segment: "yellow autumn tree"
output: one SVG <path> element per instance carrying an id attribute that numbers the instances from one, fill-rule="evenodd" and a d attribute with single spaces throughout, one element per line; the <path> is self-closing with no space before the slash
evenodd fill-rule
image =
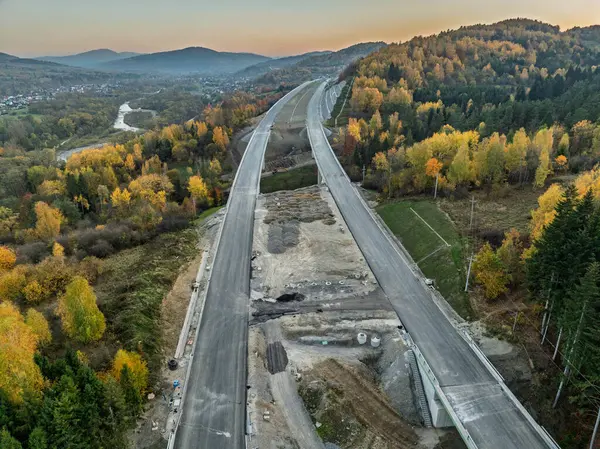
<path id="1" fill-rule="evenodd" d="M 390 167 L 386 154 L 382 152 L 377 152 L 373 158 L 372 162 L 375 169 L 375 170 L 383 172 L 387 172 L 388 171 Z"/>
<path id="2" fill-rule="evenodd" d="M 224 153 L 228 144 L 229 146 L 229 138 L 227 132 L 221 127 L 218 126 L 213 129 L 213 143 Z"/>
<path id="3" fill-rule="evenodd" d="M 358 120 L 357 120 L 353 118 L 349 118 L 348 124 L 347 127 L 347 134 L 353 138 L 357 143 L 361 143 L 361 131 L 360 126 Z"/>
<path id="4" fill-rule="evenodd" d="M 141 145 L 139 143 L 135 143 L 133 147 L 133 157 L 135 161 L 139 162 L 143 160 L 142 149 Z"/>
<path id="5" fill-rule="evenodd" d="M 125 207 L 129 205 L 131 200 L 131 194 L 125 187 L 122 191 L 118 186 L 111 195 L 111 202 L 113 207 L 120 208 Z"/>
<path id="6" fill-rule="evenodd" d="M 472 268 L 477 283 L 483 286 L 484 290 L 484 294 L 487 299 L 495 299 L 500 295 L 508 290 L 507 285 L 510 279 L 503 264 L 501 259 L 491 247 L 487 241 L 476 256 Z"/>
<path id="7" fill-rule="evenodd" d="M 133 384 L 142 395 L 147 386 L 148 380 L 148 369 L 146 363 L 138 353 L 134 352 L 129 352 L 120 348 L 117 352 L 113 361 L 112 374 L 115 379 L 119 381 L 124 366 L 128 366 L 133 382 Z"/>
<path id="8" fill-rule="evenodd" d="M 66 335 L 75 340 L 84 343 L 99 340 L 104 333 L 106 325 L 104 316 L 98 308 L 96 301 L 96 295 L 86 279 L 80 276 L 75 276 L 67 286 L 65 293 L 59 297 L 57 313 L 61 319 L 62 326 Z"/>
<path id="9" fill-rule="evenodd" d="M 549 151 L 545 146 L 541 151 L 539 157 L 539 164 L 536 170 L 535 174 L 534 187 L 540 188 L 543 187 L 548 176 L 552 173 L 550 160 Z"/>
<path id="10" fill-rule="evenodd" d="M 59 235 L 61 223 L 65 221 L 63 216 L 59 210 L 50 206 L 46 203 L 41 201 L 36 203 L 35 207 L 36 221 L 35 234 L 42 240 L 53 240 Z"/>
<path id="11" fill-rule="evenodd" d="M 41 285 L 37 280 L 33 280 L 26 285 L 23 289 L 22 292 L 27 302 L 31 303 L 36 304 L 40 302 L 48 296 L 45 294 Z"/>
<path id="12" fill-rule="evenodd" d="M 131 153 L 127 155 L 125 161 L 125 168 L 130 171 L 133 171 L 135 168 L 135 163 L 133 153 L 132 155 Z"/>
<path id="13" fill-rule="evenodd" d="M 52 249 L 52 255 L 55 257 L 64 257 L 64 247 L 60 244 L 58 242 L 54 242 Z"/>
<path id="14" fill-rule="evenodd" d="M 197 202 L 203 203 L 207 203 L 210 201 L 210 197 L 208 189 L 203 179 L 199 176 L 192 176 L 189 180 L 188 190 L 190 193 L 195 204 Z"/>
<path id="15" fill-rule="evenodd" d="M 546 226 L 547 226 L 554 220 L 556 213 L 555 209 L 559 202 L 563 198 L 564 190 L 559 184 L 552 184 L 547 190 L 547 191 L 538 198 L 538 208 L 531 212 L 532 219 L 530 224 L 531 232 L 531 237 L 533 241 L 537 240 L 541 235 Z"/>
<path id="16" fill-rule="evenodd" d="M 6 393 L 10 401 L 17 403 L 22 402 L 24 391 L 40 391 L 43 385 L 43 379 L 39 368 L 34 359 L 34 355 L 37 349 L 39 338 L 27 324 L 19 311 L 11 302 L 6 301 L 0 304 L 0 389 Z"/>
<path id="17" fill-rule="evenodd" d="M 0 300 L 6 300 L 15 301 L 21 298 L 22 290 L 26 284 L 25 266 L 18 266 L 12 270 L 0 275 Z"/>
<path id="18" fill-rule="evenodd" d="M 25 322 L 31 329 L 37 337 L 39 345 L 44 345 L 50 342 L 52 338 L 48 323 L 43 314 L 32 308 L 27 311 L 25 318 Z"/>
<path id="19" fill-rule="evenodd" d="M 10 270 L 14 265 L 16 261 L 16 256 L 15 252 L 11 249 L 5 246 L 0 246 L 0 272 L 3 270 Z"/>

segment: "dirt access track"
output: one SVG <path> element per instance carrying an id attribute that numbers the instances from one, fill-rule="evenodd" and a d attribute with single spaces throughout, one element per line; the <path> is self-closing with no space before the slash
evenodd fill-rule
<path id="1" fill-rule="evenodd" d="M 308 104 L 318 86 L 318 83 L 311 83 L 301 93 L 293 98 L 286 104 L 278 115 L 272 129 L 265 156 L 265 171 L 270 172 L 281 169 L 312 163 L 311 150 L 305 127 L 306 121 Z"/>

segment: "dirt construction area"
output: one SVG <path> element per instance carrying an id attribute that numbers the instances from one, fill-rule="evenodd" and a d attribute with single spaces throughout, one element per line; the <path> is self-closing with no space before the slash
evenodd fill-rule
<path id="1" fill-rule="evenodd" d="M 248 409 L 249 447 L 262 449 L 291 448 L 305 449 L 318 448 L 386 449 L 459 447 L 446 445 L 445 439 L 456 440 L 456 432 L 422 428 L 421 417 L 413 397 L 413 383 L 399 321 L 365 261 L 326 187 L 315 186 L 292 191 L 283 191 L 259 196 L 255 218 L 251 289 L 251 308 L 248 357 Z"/>
<path id="2" fill-rule="evenodd" d="M 312 163 L 311 151 L 305 126 L 308 104 L 318 86 L 317 82 L 308 86 L 286 104 L 278 115 L 273 126 L 266 152 L 264 169 L 267 173 Z"/>

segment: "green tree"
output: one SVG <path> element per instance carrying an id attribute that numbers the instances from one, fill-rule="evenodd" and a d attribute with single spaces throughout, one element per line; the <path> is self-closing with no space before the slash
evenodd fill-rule
<path id="1" fill-rule="evenodd" d="M 0 430 L 0 448 L 5 449 L 22 449 L 22 446 L 19 441 L 12 437 L 10 433 L 6 429 Z"/>
<path id="2" fill-rule="evenodd" d="M 47 437 L 44 429 L 40 427 L 36 427 L 30 434 L 28 440 L 28 449 L 48 449 Z"/>
<path id="3" fill-rule="evenodd" d="M 522 256 L 524 248 L 520 233 L 515 229 L 511 229 L 509 232 L 505 233 L 505 237 L 501 245 L 496 252 L 507 272 L 513 285 L 518 285 L 522 282 L 524 273 L 523 267 Z"/>
<path id="4" fill-rule="evenodd" d="M 135 378 L 127 365 L 123 365 L 120 375 L 119 383 L 123 392 L 125 402 L 127 405 L 131 416 L 136 416 L 142 411 L 143 399 L 140 391 L 136 384 Z"/>

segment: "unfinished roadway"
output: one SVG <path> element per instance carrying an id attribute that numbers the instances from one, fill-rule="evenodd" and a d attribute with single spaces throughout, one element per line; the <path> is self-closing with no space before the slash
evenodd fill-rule
<path id="1" fill-rule="evenodd" d="M 245 445 L 247 350 L 250 282 L 251 258 L 255 203 L 265 151 L 274 119 L 288 101 L 305 90 L 305 84 L 291 91 L 270 109 L 255 130 L 247 147 L 233 183 L 209 281 L 206 300 L 194 346 L 192 363 L 184 387 L 184 394 L 180 418 L 174 441 L 174 447 L 178 449 L 243 449 Z"/>
<path id="2" fill-rule="evenodd" d="M 434 302 L 430 292 L 377 223 L 342 169 L 327 140 L 319 116 L 325 82 L 316 91 L 309 104 L 307 125 L 309 138 L 321 175 L 325 180 L 345 221 L 371 269 L 396 312 L 424 357 L 435 376 L 437 390 L 450 414 L 469 448 L 490 449 L 537 449 L 558 447 L 541 427 L 537 425 L 517 401 L 510 397 L 504 386 L 458 331 Z"/>

